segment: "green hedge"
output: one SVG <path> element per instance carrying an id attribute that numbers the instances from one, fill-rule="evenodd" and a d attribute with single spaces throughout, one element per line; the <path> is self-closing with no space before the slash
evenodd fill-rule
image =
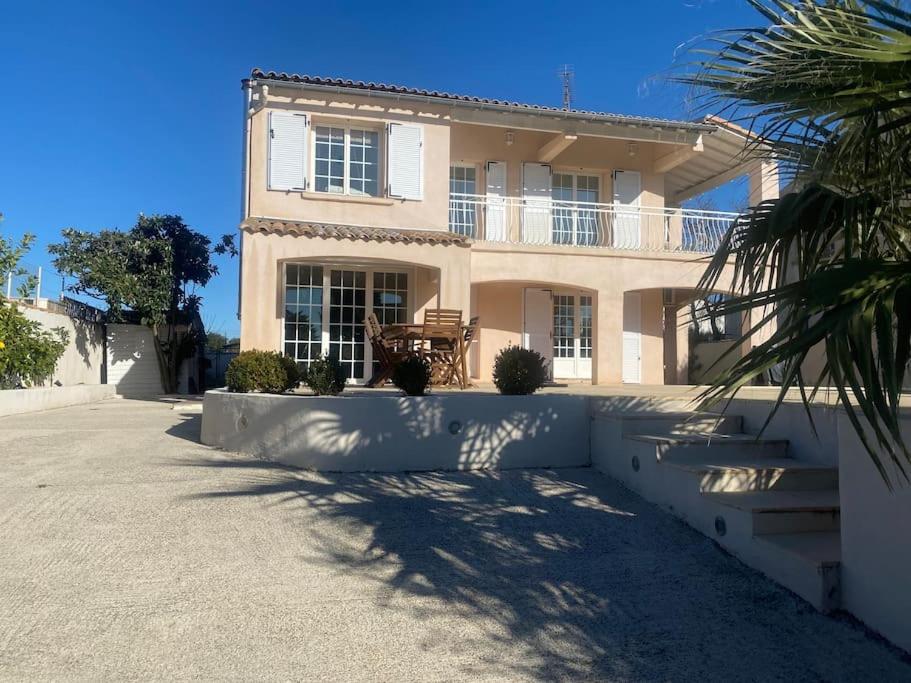
<path id="1" fill-rule="evenodd" d="M 256 392 L 267 393 L 283 393 L 297 387 L 301 379 L 301 374 L 294 360 L 277 352 L 267 351 L 251 350 L 242 352 L 229 363 L 226 372 L 226 383 L 229 391 L 240 393 Z"/>

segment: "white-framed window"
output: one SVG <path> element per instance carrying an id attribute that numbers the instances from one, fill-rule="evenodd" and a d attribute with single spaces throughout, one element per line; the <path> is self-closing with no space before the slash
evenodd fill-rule
<path id="1" fill-rule="evenodd" d="M 411 314 L 410 286 L 413 280 L 412 271 L 390 267 L 367 268 L 344 264 L 298 262 L 285 264 L 284 287 L 284 314 L 282 347 L 285 353 L 306 367 L 314 359 L 325 353 L 339 360 L 352 382 L 368 379 L 373 368 L 371 351 L 363 323 L 367 315 L 375 313 L 381 325 L 408 322 Z"/>
<path id="2" fill-rule="evenodd" d="M 320 355 L 322 350 L 324 272 L 322 266 L 307 264 L 287 264 L 285 271 L 284 341 L 283 345 L 284 353 L 305 366 Z"/>
<path id="3" fill-rule="evenodd" d="M 600 201 L 600 179 L 598 175 L 564 172 L 555 172 L 552 177 L 552 198 L 555 202 L 552 223 L 552 235 L 554 244 L 569 244 L 590 246 L 599 244 L 599 214 L 598 207 L 592 206 Z"/>
<path id="4" fill-rule="evenodd" d="M 313 125 L 313 159 L 314 179 L 313 190 L 320 193 L 345 194 L 356 196 L 380 196 L 380 172 L 379 153 L 380 135 L 378 131 L 363 128 L 320 124 Z"/>
<path id="5" fill-rule="evenodd" d="M 407 322 L 408 310 L 408 274 L 404 272 L 392 272 L 374 271 L 373 276 L 373 311 L 376 315 L 381 325 L 396 324 L 402 324 Z"/>
<path id="6" fill-rule="evenodd" d="M 449 226 L 450 231 L 472 237 L 476 236 L 477 201 L 475 196 L 477 192 L 477 168 L 473 165 L 460 165 L 451 165 L 450 172 L 450 203 Z"/>
<path id="7" fill-rule="evenodd" d="M 570 295 L 558 295 L 553 296 L 553 349 L 555 358 L 575 358 L 575 297 Z"/>
<path id="8" fill-rule="evenodd" d="M 580 342 L 580 358 L 592 358 L 593 344 L 593 297 L 589 295 L 581 295 L 579 308 L 580 328 L 579 336 Z"/>

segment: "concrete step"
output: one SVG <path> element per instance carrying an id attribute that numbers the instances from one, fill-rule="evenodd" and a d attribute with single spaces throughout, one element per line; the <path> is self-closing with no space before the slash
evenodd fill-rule
<path id="1" fill-rule="evenodd" d="M 767 490 L 762 491 L 703 493 L 707 500 L 723 508 L 720 512 L 722 519 L 731 514 L 740 514 L 748 516 L 751 522 L 751 529 L 753 535 L 837 531 L 840 527 L 840 516 L 839 495 L 837 490 L 805 491 L 785 491 Z"/>
<path id="2" fill-rule="evenodd" d="M 703 454 L 702 458 L 666 459 L 661 462 L 663 466 L 683 471 L 696 477 L 699 492 L 734 492 L 774 490 L 779 491 L 813 491 L 838 489 L 838 468 L 799 461 L 788 458 L 762 457 L 752 458 L 736 455 L 725 457 L 709 451 Z"/>
<path id="3" fill-rule="evenodd" d="M 765 535 L 754 538 L 754 544 L 763 560 L 760 570 L 805 599 L 821 611 L 828 612 L 839 608 L 841 603 L 840 578 L 840 562 L 841 558 L 840 535 L 839 531 Z"/>
<path id="4" fill-rule="evenodd" d="M 741 510 L 759 512 L 830 511 L 839 509 L 840 503 L 838 490 L 834 489 L 824 490 L 790 491 L 762 491 L 715 493 L 705 493 L 705 497 L 719 504 Z"/>
<path id="5" fill-rule="evenodd" d="M 618 415 L 648 412 L 665 412 L 669 413 L 680 412 L 692 413 L 694 404 L 692 398 L 684 396 L 669 396 L 665 397 L 647 396 L 629 396 L 594 397 L 590 398 L 590 408 L 592 415 Z"/>
<path id="6" fill-rule="evenodd" d="M 656 421 L 649 415 L 637 419 L 596 417 L 593 424 L 592 463 L 646 498 L 665 508 L 745 562 L 790 589 L 824 612 L 839 607 L 839 556 L 831 547 L 840 526 L 837 467 L 798 461 L 788 456 L 788 441 L 777 439 L 761 439 L 732 431 L 720 433 L 673 433 L 666 427 L 679 417 L 675 415 L 660 415 Z"/>
<path id="7" fill-rule="evenodd" d="M 788 440 L 778 439 L 765 439 L 740 433 L 728 434 L 697 434 L 629 434 L 624 439 L 652 444 L 656 447 L 656 457 L 661 461 L 702 459 L 719 457 L 727 460 L 739 458 L 787 458 Z"/>
<path id="8" fill-rule="evenodd" d="M 622 436 L 637 434 L 727 434 L 742 432 L 742 417 L 737 415 L 723 415 L 716 413 L 668 411 L 649 411 L 636 413 L 618 414 L 596 414 L 592 417 L 597 420 L 615 420 L 620 423 Z"/>
<path id="9" fill-rule="evenodd" d="M 681 499 L 682 505 L 678 513 L 688 523 L 744 562 L 796 593 L 820 610 L 826 612 L 838 608 L 840 571 L 837 547 L 840 538 L 837 490 L 818 491 L 765 491 L 701 494 L 698 500 Z"/>

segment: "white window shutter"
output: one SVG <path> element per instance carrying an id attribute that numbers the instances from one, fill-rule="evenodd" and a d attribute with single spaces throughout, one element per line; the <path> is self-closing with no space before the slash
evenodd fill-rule
<path id="1" fill-rule="evenodd" d="M 415 200 L 423 199 L 423 126 L 397 123 L 390 123 L 388 138 L 388 179 L 389 196 Z"/>
<path id="2" fill-rule="evenodd" d="M 307 189 L 307 176 L 308 158 L 307 154 L 308 128 L 308 117 L 304 114 L 288 112 L 270 112 L 269 121 L 268 187 L 272 190 L 301 191 Z"/>

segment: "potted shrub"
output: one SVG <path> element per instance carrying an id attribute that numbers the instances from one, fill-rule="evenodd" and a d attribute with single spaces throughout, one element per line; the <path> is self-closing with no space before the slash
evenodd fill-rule
<path id="1" fill-rule="evenodd" d="M 416 355 L 410 355 L 395 366 L 392 378 L 393 384 L 409 396 L 424 396 L 431 381 L 431 366 L 427 360 Z"/>
<path id="2" fill-rule="evenodd" d="M 252 350 L 242 352 L 229 363 L 225 374 L 228 391 L 242 393 L 256 392 L 263 393 L 283 393 L 296 387 L 300 382 L 300 372 L 294 360 L 277 352 L 267 351 Z"/>
<path id="3" fill-rule="evenodd" d="M 340 394 L 345 389 L 347 377 L 345 369 L 336 358 L 326 355 L 313 360 L 305 374 L 304 382 L 317 396 L 328 395 L 332 396 Z"/>
<path id="4" fill-rule="evenodd" d="M 536 351 L 515 346 L 510 346 L 501 350 L 497 355 L 494 362 L 493 377 L 494 383 L 502 395 L 525 395 L 532 394 L 543 385 L 546 380 L 547 375 L 545 359 Z"/>

